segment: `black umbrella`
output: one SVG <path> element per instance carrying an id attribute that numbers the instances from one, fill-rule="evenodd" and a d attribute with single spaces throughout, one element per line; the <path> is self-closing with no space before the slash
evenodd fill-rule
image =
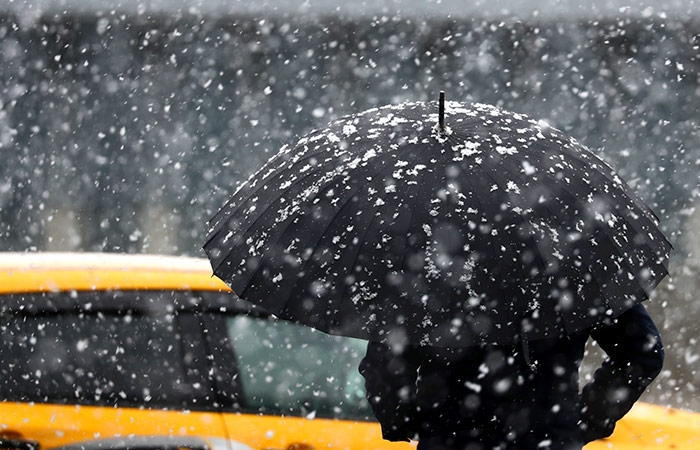
<path id="1" fill-rule="evenodd" d="M 671 246 L 658 227 L 658 219 L 609 166 L 574 139 L 541 122 L 488 105 L 441 102 L 390 105 L 342 118 L 284 148 L 238 189 L 225 206 L 212 218 L 205 248 L 215 272 L 239 297 L 257 304 L 281 318 L 299 322 L 327 332 L 378 341 L 401 340 L 420 345 L 466 346 L 484 342 L 512 344 L 522 336 L 531 339 L 580 330 L 615 316 L 643 300 L 666 275 Z"/>

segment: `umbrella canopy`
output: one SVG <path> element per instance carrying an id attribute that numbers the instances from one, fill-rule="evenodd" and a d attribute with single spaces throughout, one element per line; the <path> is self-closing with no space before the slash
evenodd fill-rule
<path id="1" fill-rule="evenodd" d="M 300 322 L 327 332 L 378 341 L 403 341 L 418 345 L 467 346 L 482 343 L 512 344 L 522 337 L 530 339 L 575 332 L 612 318 L 644 299 L 666 275 L 671 246 L 658 227 L 658 219 L 609 166 L 574 139 L 541 122 L 485 104 L 419 102 L 377 108 L 340 119 L 301 138 L 294 146 L 283 148 L 233 194 L 228 203 L 212 218 L 205 247 L 215 273 L 243 298 L 284 319 Z"/>

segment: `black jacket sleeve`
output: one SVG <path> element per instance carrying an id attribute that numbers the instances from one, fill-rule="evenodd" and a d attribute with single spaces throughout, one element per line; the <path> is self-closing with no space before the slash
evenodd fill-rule
<path id="1" fill-rule="evenodd" d="M 640 303 L 622 314 L 609 325 L 601 326 L 592 331 L 591 336 L 607 354 L 607 358 L 595 373 L 592 381 L 583 388 L 581 401 L 581 428 L 585 442 L 610 436 L 614 429 L 616 422 L 626 414 L 652 381 L 661 372 L 664 357 L 664 353 L 659 331 L 644 307 Z"/>
<path id="2" fill-rule="evenodd" d="M 416 382 L 418 375 L 418 364 L 409 348 L 399 350 L 380 343 L 369 342 L 366 355 L 359 365 L 360 372 L 365 379 L 367 397 L 375 416 L 381 425 L 383 438 L 390 441 L 407 441 L 414 437 L 418 430 L 414 427 L 415 417 L 415 404 Z"/>

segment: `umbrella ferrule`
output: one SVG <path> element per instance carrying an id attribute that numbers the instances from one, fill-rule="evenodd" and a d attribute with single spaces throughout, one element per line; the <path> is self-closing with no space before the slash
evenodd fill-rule
<path id="1" fill-rule="evenodd" d="M 444 134 L 445 130 L 445 123 L 444 119 L 445 107 L 445 92 L 440 90 L 439 97 L 439 104 L 438 119 L 439 131 Z"/>

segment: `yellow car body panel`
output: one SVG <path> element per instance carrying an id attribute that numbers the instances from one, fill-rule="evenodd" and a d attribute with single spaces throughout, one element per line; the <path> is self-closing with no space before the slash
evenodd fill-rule
<path id="1" fill-rule="evenodd" d="M 661 449 L 694 450 L 700 449 L 700 414 L 692 412 L 639 402 L 633 408 L 622 420 L 617 423 L 614 434 L 608 439 L 597 441 L 586 446 L 584 450 L 656 450 Z"/>
<path id="2" fill-rule="evenodd" d="M 211 266 L 206 260 L 199 258 L 178 257 L 154 255 L 139 255 L 79 253 L 4 253 L 0 259 L 0 294 L 31 292 L 82 291 L 156 289 L 195 290 L 209 290 L 213 291 L 230 290 L 226 284 L 212 274 Z"/>
<path id="3" fill-rule="evenodd" d="M 308 419 L 296 417 L 289 417 L 261 416 L 242 414 L 224 414 L 223 418 L 228 430 L 238 430 L 233 433 L 233 439 L 238 439 L 256 449 L 263 449 L 312 448 L 317 450 L 326 449 L 340 450 L 363 449 L 390 450 L 407 450 L 415 448 L 415 444 L 405 443 L 393 443 L 382 439 L 380 428 L 377 423 L 367 422 L 358 422 L 338 420 Z"/>
<path id="4" fill-rule="evenodd" d="M 255 449 L 358 449 L 397 450 L 414 448 L 416 443 L 392 443 L 382 440 L 379 424 L 370 422 L 263 415 L 227 412 L 166 411 L 166 410 L 0 402 L 0 437 L 19 437 L 37 441 L 45 448 L 88 439 L 130 435 L 195 435 L 205 438 L 217 438 L 243 443 Z M 164 290 L 229 291 L 228 287 L 212 274 L 208 261 L 200 258 L 145 255 L 51 253 L 25 254 L 0 253 L 0 294 L 67 291 Z M 618 424 L 612 437 L 586 445 L 585 450 L 700 449 L 700 414 L 640 403 Z"/>
<path id="5" fill-rule="evenodd" d="M 379 427 L 376 423 L 290 417 L 262 416 L 248 414 L 174 411 L 65 405 L 10 403 L 0 403 L 0 436 L 19 437 L 40 442 L 43 448 L 50 448 L 86 440 L 116 436 L 157 435 L 198 436 L 210 441 L 217 438 L 247 445 L 254 449 L 331 449 L 344 450 L 359 449 L 397 450 L 414 448 L 412 444 L 392 443 L 382 440 Z"/>
<path id="6" fill-rule="evenodd" d="M 193 435 L 208 438 L 226 439 L 227 435 L 219 414 L 208 412 L 193 412 L 69 405 L 10 403 L 0 403 L 0 435 L 13 436 L 40 442 L 42 448 L 51 448 L 71 443 L 101 438 L 117 436 L 121 437 L 135 435 Z"/>

